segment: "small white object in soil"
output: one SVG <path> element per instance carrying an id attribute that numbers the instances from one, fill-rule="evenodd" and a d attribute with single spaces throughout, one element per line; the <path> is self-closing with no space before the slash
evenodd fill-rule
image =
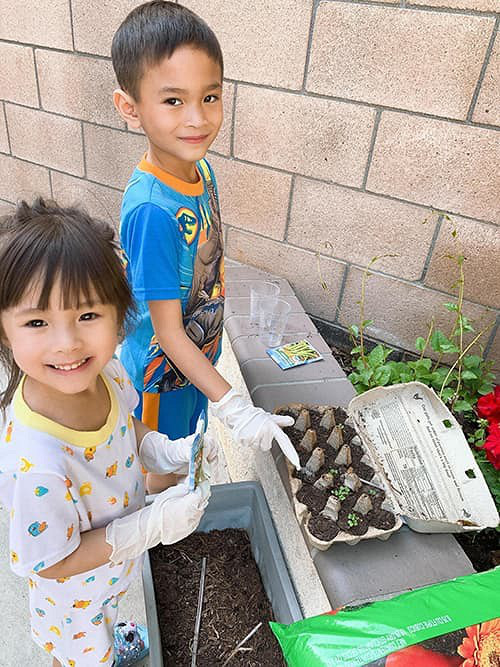
<path id="1" fill-rule="evenodd" d="M 317 442 L 317 435 L 315 429 L 308 429 L 299 444 L 300 449 L 311 453 Z"/>
<path id="2" fill-rule="evenodd" d="M 337 425 L 333 429 L 328 437 L 327 444 L 337 450 L 342 446 L 343 442 L 343 438 L 341 426 Z"/>
<path id="3" fill-rule="evenodd" d="M 311 427 L 311 423 L 310 414 L 307 409 L 303 409 L 300 413 L 295 423 L 294 428 L 300 431 L 304 432 Z"/>
<path id="4" fill-rule="evenodd" d="M 361 482 L 358 476 L 352 471 L 347 471 L 344 477 L 343 484 L 354 492 L 358 490 L 361 486 Z"/>
<path id="5" fill-rule="evenodd" d="M 321 491 L 327 491 L 333 487 L 334 479 L 333 475 L 330 473 L 325 473 L 315 482 L 313 486 Z"/>
<path id="6" fill-rule="evenodd" d="M 332 495 L 329 498 L 324 508 L 320 514 L 334 521 L 338 521 L 338 514 L 340 510 L 341 504 L 339 499 Z"/>
<path id="7" fill-rule="evenodd" d="M 335 417 L 333 408 L 328 410 L 326 410 L 320 422 L 320 425 L 323 429 L 328 430 L 332 429 L 336 424 Z"/>
<path id="8" fill-rule="evenodd" d="M 354 435 L 351 441 L 351 444 L 359 446 L 362 446 L 362 442 L 360 437 L 358 435 Z"/>
<path id="9" fill-rule="evenodd" d="M 360 495 L 352 509 L 360 514 L 365 515 L 369 513 L 373 509 L 373 505 L 371 500 L 368 495 L 363 493 L 364 494 Z"/>
<path id="10" fill-rule="evenodd" d="M 350 466 L 352 462 L 351 450 L 349 445 L 344 445 L 340 450 L 338 454 L 335 459 L 335 463 L 338 465 Z"/>
<path id="11" fill-rule="evenodd" d="M 317 473 L 318 471 L 324 463 L 325 456 L 323 448 L 316 447 L 312 453 L 311 457 L 309 459 L 306 464 L 306 469 L 311 473 Z"/>

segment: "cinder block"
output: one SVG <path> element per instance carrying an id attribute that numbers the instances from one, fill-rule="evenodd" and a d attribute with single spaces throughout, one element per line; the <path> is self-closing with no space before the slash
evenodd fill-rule
<path id="1" fill-rule="evenodd" d="M 266 272 L 250 266 L 239 263 L 228 257 L 224 257 L 225 272 L 226 280 L 233 282 L 242 281 L 265 280 L 269 279 L 274 280 L 275 276 Z"/>
<path id="2" fill-rule="evenodd" d="M 257 334 L 247 336 L 240 336 L 231 342 L 233 350 L 239 361 L 240 365 L 251 360 L 262 359 L 269 359 L 265 347 L 260 341 Z M 283 337 L 282 345 L 302 339 L 306 339 L 321 355 L 330 355 L 332 354 L 330 349 L 322 337 L 317 333 L 310 333 L 315 330 L 314 325 L 312 325 L 309 332 L 295 333 L 288 331 Z"/>
<path id="3" fill-rule="evenodd" d="M 335 319 L 335 314 L 339 292 L 345 267 L 343 263 L 327 258 L 322 259 L 321 271 L 322 277 L 327 286 L 326 290 L 322 287 L 316 254 L 311 252 L 234 229 L 230 228 L 228 232 L 226 251 L 227 255 L 237 260 L 271 272 L 279 272 L 280 276 L 287 279 L 295 292 L 306 312 L 331 321 Z"/>
<path id="4" fill-rule="evenodd" d="M 10 153 L 7 130 L 4 108 L 3 102 L 0 106 L 0 152 L 5 153 Z"/>
<path id="5" fill-rule="evenodd" d="M 457 264 L 449 256 L 457 257 L 459 254 L 464 256 L 465 297 L 470 300 L 496 308 L 500 308 L 500 283 L 498 279 L 498 271 L 500 252 L 500 228 L 490 224 L 459 218 L 454 218 L 449 221 L 443 221 L 425 280 L 427 286 L 450 292 L 452 286 L 457 280 Z"/>
<path id="6" fill-rule="evenodd" d="M 7 104 L 6 108 L 7 120 L 12 152 L 15 156 L 79 176 L 83 176 L 84 170 L 81 125 L 79 121 L 28 108 Z"/>
<path id="7" fill-rule="evenodd" d="M 113 0 L 72 0 L 72 13 L 75 44 L 75 50 L 108 56 L 110 55 L 111 43 L 114 33 L 126 16 L 133 8 L 142 4 L 142 0 L 121 0 L 117 2 Z"/>
<path id="8" fill-rule="evenodd" d="M 228 278 L 226 273 L 225 293 L 226 297 L 240 297 L 249 298 L 251 287 L 257 281 L 253 280 L 241 280 L 237 281 Z M 280 289 L 279 297 L 288 296 L 294 296 L 294 292 L 287 281 L 282 279 L 275 279 L 272 275 L 268 274 L 267 279 L 279 285 Z M 266 276 L 264 276 L 259 278 L 259 282 L 262 280 L 266 280 Z"/>
<path id="9" fill-rule="evenodd" d="M 124 128 L 124 124 L 114 108 L 112 100 L 112 93 L 116 86 L 114 75 L 110 61 L 101 60 L 96 58 L 37 49 L 36 56 L 42 105 L 45 110 L 59 113 L 92 122 Z"/>
<path id="10" fill-rule="evenodd" d="M 224 80 L 223 85 L 223 106 L 224 120 L 218 135 L 211 147 L 211 150 L 229 156 L 231 152 L 232 114 L 233 116 L 234 94 L 235 84 Z"/>
<path id="11" fill-rule="evenodd" d="M 81 179 L 77 178 L 58 172 L 52 172 L 52 182 L 54 198 L 59 202 L 68 205 L 81 205 L 92 215 L 105 221 L 113 225 L 117 230 L 119 225 L 122 193 L 119 191 Z"/>
<path id="12" fill-rule="evenodd" d="M 35 74 L 35 67 L 33 53 L 33 48 L 14 44 L 0 43 L 0 60 L 2 63 L 0 70 L 0 98 L 25 105 L 35 107 L 39 106 L 38 95 Z"/>
<path id="13" fill-rule="evenodd" d="M 233 315 L 240 315 L 247 316 L 250 311 L 250 297 L 229 297 L 225 299 L 224 310 L 225 317 L 229 318 Z M 301 314 L 303 312 L 303 308 L 299 300 L 293 295 L 280 295 L 280 298 L 287 302 L 291 307 L 290 313 L 297 313 Z"/>
<path id="14" fill-rule="evenodd" d="M 51 193 L 50 186 L 49 171 L 44 167 L 36 165 L 5 155 L 0 154 L 0 198 L 10 202 L 15 202 L 19 199 L 25 199 L 30 201 L 38 194 L 49 198 Z"/>
<path id="15" fill-rule="evenodd" d="M 497 36 L 489 61 L 481 87 L 473 115 L 473 121 L 478 122 L 495 125 L 500 125 L 500 40 Z M 497 1 L 498 11 L 500 11 L 500 2 Z"/>
<path id="16" fill-rule="evenodd" d="M 146 141 L 144 137 L 137 134 L 84 124 L 85 149 L 88 178 L 104 184 L 119 188 L 124 188 L 135 168 L 142 158 L 146 149 Z"/>
<path id="17" fill-rule="evenodd" d="M 346 3 L 328 3 L 319 4 L 316 22 L 310 63 L 306 86 L 307 90 L 323 94 L 461 119 L 465 119 L 481 69 L 485 53 L 494 24 L 495 19 L 444 13 L 428 12 Z"/>
<path id="18" fill-rule="evenodd" d="M 412 4 L 419 5 L 424 5 L 432 7 L 447 7 L 457 9 L 469 9 L 487 12 L 500 12 L 500 4 L 498 0 L 412 0 Z"/>
<path id="19" fill-rule="evenodd" d="M 214 168 L 220 193 L 222 219 L 226 224 L 280 240 L 284 238 L 289 200 L 291 181 L 290 175 L 261 167 L 221 158 L 210 156 L 210 162 Z"/>
<path id="20" fill-rule="evenodd" d="M 264 164 L 293 172 L 355 186 L 362 185 L 375 116 L 375 110 L 357 105 L 284 92 L 239 85 L 236 105 L 235 156 L 253 162 Z"/>
<path id="21" fill-rule="evenodd" d="M 364 266 L 375 256 L 382 256 L 377 265 L 379 270 L 412 280 L 420 279 L 438 216 L 430 214 L 428 209 L 364 193 L 297 177 L 295 184 L 287 240 L 295 245 Z"/>
<path id="22" fill-rule="evenodd" d="M 73 48 L 72 41 L 70 3 L 66 0 L 22 0 L 22 2 L 13 2 L 9 0 L 0 0 L 0 39 L 5 39 L 70 50 Z"/>
<path id="23" fill-rule="evenodd" d="M 254 404 L 258 405 L 271 412 L 278 407 L 286 404 L 300 402 L 318 405 L 328 405 L 346 407 L 356 393 L 351 383 L 345 377 L 325 380 L 320 382 L 316 381 L 293 383 L 282 382 L 277 385 L 261 386 L 250 392 Z"/>
<path id="24" fill-rule="evenodd" d="M 330 379 L 342 378 L 346 376 L 334 358 L 331 354 L 325 355 L 323 359 L 312 364 L 308 364 L 283 371 L 271 358 L 263 359 L 256 359 L 250 360 L 242 364 L 240 360 L 241 371 L 250 392 L 259 386 L 272 384 L 279 385 L 283 382 L 298 382 L 311 381 L 315 380 L 324 382 Z"/>
<path id="25" fill-rule="evenodd" d="M 500 181 L 498 166 L 500 155 L 500 134 L 496 131 L 399 113 L 383 112 L 379 128 L 367 184 L 368 190 L 391 195 L 439 209 L 456 212 L 485 220 L 500 221 L 500 200 L 498 196 Z"/>
<path id="26" fill-rule="evenodd" d="M 249 307 L 245 314 L 232 314 L 225 308 L 225 316 L 224 323 L 225 329 L 230 340 L 233 343 L 241 337 L 258 337 L 258 324 L 251 324 L 249 318 Z M 311 330 L 311 321 L 304 311 L 300 312 L 291 312 L 288 319 L 287 326 L 287 335 L 292 335 L 295 340 L 297 336 L 305 334 Z M 290 339 L 286 342 L 292 342 Z"/>
<path id="27" fill-rule="evenodd" d="M 203 17 L 217 35 L 224 53 L 225 73 L 228 78 L 288 88 L 297 89 L 301 87 L 303 79 L 312 3 L 305 0 L 280 0 L 280 2 L 270 2 L 266 0 L 254 0 L 254 2 L 229 2 L 223 0 L 185 0 L 184 4 Z"/>
<path id="28" fill-rule="evenodd" d="M 414 344 L 418 336 L 426 337 L 430 322 L 434 317 L 434 330 L 439 329 L 448 334 L 453 324 L 454 314 L 444 308 L 443 303 L 457 301 L 454 297 L 414 284 L 405 282 L 373 272 L 366 282 L 365 310 L 364 319 L 373 319 L 374 323 L 366 329 L 368 335 L 408 350 L 415 351 Z M 342 325 L 358 324 L 360 319 L 358 300 L 360 301 L 362 270 L 350 267 L 346 281 L 339 319 Z M 479 305 L 464 301 L 463 308 L 464 314 L 473 321 L 477 332 L 495 319 L 495 314 Z M 467 334 L 463 340 L 471 341 L 471 334 Z"/>

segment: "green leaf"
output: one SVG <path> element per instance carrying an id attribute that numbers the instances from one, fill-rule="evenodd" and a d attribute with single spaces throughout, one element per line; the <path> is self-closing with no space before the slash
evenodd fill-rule
<path id="1" fill-rule="evenodd" d="M 378 345 L 372 349 L 368 356 L 369 362 L 372 367 L 380 366 L 385 360 L 385 356 L 384 349 L 382 345 Z"/>
<path id="2" fill-rule="evenodd" d="M 489 382 L 483 382 L 479 387 L 477 391 L 481 395 L 485 395 L 490 393 L 493 391 L 494 387 L 493 383 Z"/>
<path id="3" fill-rule="evenodd" d="M 475 368 L 479 367 L 482 361 L 481 357 L 477 355 L 467 355 L 462 358 L 462 363 L 465 368 Z"/>
<path id="4" fill-rule="evenodd" d="M 373 377 L 373 381 L 376 385 L 381 386 L 387 385 L 390 381 L 391 377 L 391 369 L 384 365 L 376 369 Z"/>
<path id="5" fill-rule="evenodd" d="M 422 337 L 418 337 L 415 342 L 415 347 L 417 351 L 422 352 L 423 352 L 426 346 L 426 340 Z"/>
<path id="6" fill-rule="evenodd" d="M 365 368 L 359 372 L 360 379 L 364 384 L 369 385 L 371 379 L 373 375 L 373 371 L 372 368 Z"/>
<path id="7" fill-rule="evenodd" d="M 459 351 L 455 344 L 450 341 L 440 330 L 436 330 L 432 335 L 430 341 L 431 346 L 436 352 L 444 354 L 455 353 Z"/>
<path id="8" fill-rule="evenodd" d="M 462 400 L 458 400 L 454 403 L 453 408 L 455 412 L 462 412 L 473 411 L 473 407 L 468 401 Z"/>
<path id="9" fill-rule="evenodd" d="M 449 387 L 446 387 L 443 391 L 441 397 L 443 401 L 445 403 L 449 401 L 454 395 L 454 389 Z"/>
<path id="10" fill-rule="evenodd" d="M 364 320 L 361 325 L 364 329 L 372 324 L 373 324 L 373 319 L 366 319 L 368 320 Z"/>
<path id="11" fill-rule="evenodd" d="M 352 334 L 356 339 L 359 335 L 359 328 L 357 325 L 353 324 L 351 324 L 348 329 L 349 333 Z"/>
<path id="12" fill-rule="evenodd" d="M 462 373 L 462 379 L 465 380 L 475 380 L 479 379 L 477 374 L 470 370 L 464 370 Z"/>
<path id="13" fill-rule="evenodd" d="M 458 308 L 457 304 L 453 303 L 444 303 L 444 307 L 449 311 L 451 312 L 455 312 L 459 309 Z"/>

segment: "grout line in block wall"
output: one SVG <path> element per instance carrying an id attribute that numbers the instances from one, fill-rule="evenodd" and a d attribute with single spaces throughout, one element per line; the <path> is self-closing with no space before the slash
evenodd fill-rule
<path id="1" fill-rule="evenodd" d="M 41 94 L 40 87 L 38 71 L 38 65 L 36 56 L 36 52 L 34 48 L 32 48 L 32 49 L 34 72 L 36 84 L 38 100 L 38 104 L 40 109 L 43 109 L 42 104 Z"/>
<path id="2" fill-rule="evenodd" d="M 419 280 L 423 285 L 425 280 L 434 250 L 441 228 L 443 219 L 443 215 L 439 215 L 436 224 L 430 244 L 428 252 L 424 262 L 424 266 Z"/>
<path id="3" fill-rule="evenodd" d="M 12 155 L 12 149 L 10 137 L 9 129 L 7 121 L 7 117 L 5 105 L 5 102 L 2 101 L 2 112 L 4 120 L 6 130 L 7 142 L 9 151 L 9 155 Z"/>
<path id="4" fill-rule="evenodd" d="M 338 323 L 345 291 L 350 265 L 349 263 L 346 263 L 343 273 L 339 290 L 339 293 L 334 313 L 334 317 L 333 322 Z"/>
<path id="5" fill-rule="evenodd" d="M 86 149 L 85 137 L 84 128 L 84 124 L 81 120 L 80 122 L 81 136 L 82 145 L 82 149 L 83 165 L 84 171 L 83 178 L 87 178 L 87 170 Z"/>
<path id="6" fill-rule="evenodd" d="M 234 144 L 235 138 L 236 116 L 237 92 L 238 87 L 238 83 L 235 82 L 233 85 L 234 87 L 233 91 L 232 112 L 231 124 L 230 137 L 230 156 L 234 159 Z"/>
<path id="7" fill-rule="evenodd" d="M 69 10 L 69 16 L 71 29 L 72 47 L 73 51 L 75 51 L 75 45 L 74 28 L 73 15 L 72 0 L 68 0 Z"/>
<path id="8" fill-rule="evenodd" d="M 292 249 L 297 250 L 321 259 L 331 260 L 338 264 L 342 264 L 350 270 L 355 269 L 362 271 L 366 269 L 365 265 L 358 264 L 333 255 L 325 255 L 314 251 L 309 248 L 305 248 L 289 242 L 278 241 L 274 238 L 268 237 L 262 234 L 233 226 L 230 228 L 240 234 L 257 237 L 267 241 L 271 241 L 281 245 L 287 245 Z M 397 281 L 409 286 L 438 293 L 448 297 L 456 298 L 456 295 L 437 287 L 430 287 L 422 284 L 419 279 L 412 280 L 398 275 L 388 273 L 379 269 L 370 268 L 370 273 L 374 274 Z M 496 316 L 500 314 L 500 309 L 469 299 L 465 299 L 466 303 L 479 306 L 485 310 L 485 314 L 492 313 Z M 268 270 L 266 267 L 261 270 Z"/>
<path id="9" fill-rule="evenodd" d="M 492 329 L 488 341 L 485 346 L 484 351 L 484 355 L 485 359 L 488 356 L 494 342 L 496 335 L 500 328 L 500 315 L 498 315 L 496 322 Z"/>
<path id="10" fill-rule="evenodd" d="M 464 9 L 448 7 L 443 5 L 438 7 L 429 5 L 422 5 L 414 4 L 409 0 L 400 0 L 400 5 L 389 2 L 383 2 L 376 0 L 322 0 L 322 2 L 335 2 L 347 4 L 364 5 L 366 6 L 392 8 L 397 10 L 403 8 L 408 10 L 434 12 L 439 13 L 449 13 L 469 16 L 490 17 L 496 18 L 497 12 L 492 10 L 486 11 L 482 11 L 469 8 Z"/>
<path id="11" fill-rule="evenodd" d="M 374 151 L 375 147 L 376 139 L 381 118 L 382 111 L 380 109 L 376 111 L 372 133 L 371 140 L 368 153 L 363 181 L 361 186 L 361 190 L 366 190 L 366 186 L 371 165 Z"/>
<path id="12" fill-rule="evenodd" d="M 313 41 L 314 29 L 316 18 L 317 10 L 321 0 L 313 0 L 313 3 L 311 11 L 311 16 L 310 20 L 308 38 L 306 50 L 306 54 L 304 66 L 304 70 L 301 90 L 305 93 L 306 87 L 306 83 L 309 67 Z"/>
<path id="13" fill-rule="evenodd" d="M 288 240 L 288 234 L 290 222 L 294 191 L 295 189 L 296 176 L 294 174 L 291 178 L 289 197 L 286 216 L 284 233 L 283 236 L 283 240 L 286 241 Z"/>
<path id="14" fill-rule="evenodd" d="M 473 113 L 474 113 L 480 91 L 490 59 L 498 29 L 500 18 L 497 18 L 494 25 L 486 51 L 481 70 L 476 85 L 468 112 L 466 117 L 467 121 L 472 122 Z"/>
<path id="15" fill-rule="evenodd" d="M 374 191 L 367 189 L 363 191 L 360 187 L 325 179 L 323 179 L 306 174 L 288 171 L 284 169 L 250 161 L 236 157 L 232 161 L 260 168 L 264 170 L 273 171 L 288 175 L 301 177 L 313 182 L 324 184 L 328 186 L 337 187 L 351 191 L 367 194 L 375 197 L 409 205 L 430 210 L 435 210 L 448 215 L 459 217 L 476 222 L 480 222 L 498 228 L 500 224 L 489 220 L 449 210 L 433 205 L 409 200 L 388 194 Z M 213 154 L 219 157 L 227 160 L 229 156 L 210 149 L 209 154 Z"/>

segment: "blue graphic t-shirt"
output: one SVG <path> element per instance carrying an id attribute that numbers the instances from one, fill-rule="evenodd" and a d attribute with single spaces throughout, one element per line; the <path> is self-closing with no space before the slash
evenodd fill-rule
<path id="1" fill-rule="evenodd" d="M 160 347 L 152 326 L 147 301 L 177 299 L 181 301 L 185 329 L 187 334 L 214 364 L 220 353 L 223 319 L 224 285 L 222 231 L 215 181 L 212 170 L 205 159 L 197 163 L 199 181 L 193 184 L 180 180 L 143 159 L 133 173 L 127 185 L 122 203 L 120 235 L 127 275 L 140 311 L 135 328 L 126 338 L 122 348 L 121 359 L 136 388 L 140 391 L 156 393 L 169 391 L 186 386 L 189 382 L 168 358 Z"/>

